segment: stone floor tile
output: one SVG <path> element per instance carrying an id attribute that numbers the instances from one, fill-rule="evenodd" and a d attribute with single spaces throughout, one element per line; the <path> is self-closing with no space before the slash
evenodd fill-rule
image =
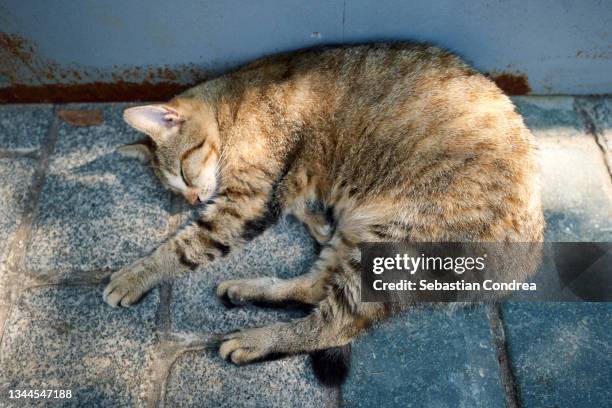
<path id="1" fill-rule="evenodd" d="M 507 302 L 503 307 L 504 322 L 513 368 L 519 389 L 520 405 L 525 408 L 554 407 L 598 407 L 609 406 L 612 399 L 612 330 L 612 303 L 576 303 Z"/>
<path id="2" fill-rule="evenodd" d="M 573 98 L 565 97 L 514 98 L 527 124 L 533 130 L 539 150 L 539 157 L 542 175 L 542 196 L 545 215 L 547 223 L 546 241 L 612 241 L 612 182 L 601 151 L 594 137 L 585 131 L 573 107 Z"/>
<path id="3" fill-rule="evenodd" d="M 47 133 L 52 120 L 53 110 L 51 105 L 0 105 L 0 149 L 12 150 L 19 152 L 29 152 L 38 148 L 44 139 Z"/>
<path id="4" fill-rule="evenodd" d="M 352 352 L 352 366 L 350 375 L 343 387 L 343 406 L 352 407 L 504 407 L 504 398 L 499 378 L 499 370 L 492 338 L 484 308 L 479 307 L 454 311 L 424 308 L 407 311 L 374 328 L 355 341 Z"/>
<path id="5" fill-rule="evenodd" d="M 240 367 L 221 361 L 215 352 L 188 352 L 179 358 L 175 363 L 168 381 L 165 401 L 166 406 L 179 407 L 263 407 L 289 407 L 320 408 L 337 406 L 338 394 L 337 390 L 320 385 L 314 376 L 307 356 L 297 356 Z"/>
<path id="6" fill-rule="evenodd" d="M 36 273 L 54 271 L 57 275 L 76 270 L 116 269 L 150 252 L 167 236 L 170 206 L 170 193 L 163 189 L 148 167 L 135 160 L 124 158 L 114 151 L 123 144 L 137 140 L 140 136 L 123 123 L 122 117 L 123 104 L 79 105 L 73 108 L 100 109 L 105 121 L 97 126 L 77 127 L 64 123 L 60 126 L 57 143 L 41 195 L 38 216 L 34 224 L 28 248 L 29 263 L 25 268 Z"/>
<path id="7" fill-rule="evenodd" d="M 149 351 L 154 338 L 155 313 L 159 299 L 157 291 L 152 292 L 138 307 L 127 309 L 114 309 L 103 303 L 101 295 L 102 288 L 80 287 L 55 287 L 51 286 L 26 289 L 13 306 L 0 347 L 0 394 L 4 403 L 9 389 L 60 389 L 71 390 L 73 396 L 71 400 L 62 401 L 61 405 L 101 407 L 142 406 L 145 397 L 146 387 L 145 369 L 150 359 Z M 42 405 L 46 402 L 39 399 L 38 404 Z"/>

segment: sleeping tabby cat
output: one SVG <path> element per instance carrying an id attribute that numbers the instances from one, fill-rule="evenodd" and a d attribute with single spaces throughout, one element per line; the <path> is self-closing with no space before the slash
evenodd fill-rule
<path id="1" fill-rule="evenodd" d="M 450 53 L 429 45 L 400 43 L 351 46 L 304 51 L 262 59 L 239 70 L 198 85 L 166 103 L 126 109 L 125 121 L 149 136 L 141 142 L 121 148 L 122 153 L 148 161 L 163 184 L 193 204 L 205 203 L 198 220 L 177 233 L 149 256 L 113 274 L 103 296 L 111 306 L 130 306 L 154 285 L 224 257 L 237 246 L 247 243 L 288 212 L 303 221 L 322 248 L 318 259 L 307 274 L 286 281 L 273 277 L 225 281 L 218 286 L 216 294 L 238 305 L 248 302 L 273 302 L 295 301 L 314 306 L 309 316 L 286 323 L 247 329 L 226 336 L 219 347 L 221 356 L 241 365 L 278 353 L 310 353 L 349 344 L 360 332 L 399 309 L 398 304 L 360 303 L 360 243 L 382 241 L 434 241 L 529 242 L 542 241 L 543 221 L 532 137 L 509 99 L 490 81 Z"/>

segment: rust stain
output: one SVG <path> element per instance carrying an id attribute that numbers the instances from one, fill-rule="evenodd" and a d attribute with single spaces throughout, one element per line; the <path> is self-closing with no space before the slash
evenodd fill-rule
<path id="1" fill-rule="evenodd" d="M 102 70 L 90 67 L 68 66 L 61 66 L 54 61 L 40 57 L 36 47 L 26 39 L 17 35 L 0 32 L 0 76 L 8 82 L 7 86 L 0 89 L 0 103 L 30 103 L 45 102 L 52 103 L 132 101 L 140 100 L 153 101 L 166 100 L 206 79 L 206 73 L 196 65 L 188 64 L 175 67 L 115 67 L 111 70 Z"/>
<path id="2" fill-rule="evenodd" d="M 28 103 L 45 102 L 52 103 L 132 101 L 140 100 L 157 101 L 166 100 L 200 82 L 206 78 L 206 73 L 195 65 L 185 65 L 177 67 L 114 67 L 109 72 L 90 67 L 60 66 L 54 61 L 42 58 L 37 54 L 37 47 L 24 38 L 17 35 L 0 32 L 0 76 L 8 81 L 8 86 L 0 89 L 0 103 Z M 525 95 L 531 92 L 527 76 L 523 72 L 491 72 L 488 76 L 508 95 Z"/>
<path id="3" fill-rule="evenodd" d="M 103 119 L 102 114 L 100 110 L 59 110 L 58 115 L 64 122 L 73 126 L 77 126 L 82 127 L 98 125 L 102 123 Z"/>
<path id="4" fill-rule="evenodd" d="M 531 89 L 528 82 L 528 78 L 526 74 L 516 72 L 512 73 L 508 72 L 494 72 L 489 74 L 489 76 L 497 85 L 497 86 L 509 96 L 526 95 L 531 92 Z"/>
<path id="5" fill-rule="evenodd" d="M 14 56 L 18 58 L 24 62 L 31 62 L 33 53 L 34 51 L 33 47 L 29 46 L 26 39 L 15 34 L 9 34 L 0 32 L 0 47 L 4 50 L 9 54 Z"/>
<path id="6" fill-rule="evenodd" d="M 161 83 L 152 83 L 148 82 L 136 83 L 121 81 L 110 83 L 97 82 L 81 84 L 53 84 L 36 86 L 24 85 L 16 85 L 6 88 L 0 88 L 0 103 L 42 103 L 97 102 L 154 101 L 164 101 L 193 86 L 195 84 L 178 84 L 165 82 Z"/>
<path id="7" fill-rule="evenodd" d="M 38 57 L 36 47 L 30 43 L 27 39 L 15 34 L 11 34 L 0 32 L 0 74 L 12 84 L 20 82 L 27 82 L 38 83 L 45 80 L 50 81 L 57 79 L 56 72 L 58 69 L 57 64 L 52 61 L 47 61 Z"/>

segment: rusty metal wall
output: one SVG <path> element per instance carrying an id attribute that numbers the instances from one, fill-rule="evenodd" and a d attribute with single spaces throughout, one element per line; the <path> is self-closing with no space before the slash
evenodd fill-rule
<path id="1" fill-rule="evenodd" d="M 0 0 L 0 101 L 163 99 L 188 85 L 262 55 L 321 44 L 410 39 L 430 41 L 453 50 L 490 75 L 510 94 L 575 94 L 612 93 L 612 0 L 505 0 L 479 0 L 463 1 L 441 0 L 309 0 L 216 0 L 187 1 L 133 0 L 114 1 L 94 0 L 69 1 L 65 0 Z"/>

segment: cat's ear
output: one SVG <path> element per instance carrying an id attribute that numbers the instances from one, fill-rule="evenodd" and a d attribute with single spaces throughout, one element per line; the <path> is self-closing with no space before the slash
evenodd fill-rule
<path id="1" fill-rule="evenodd" d="M 122 146 L 117 149 L 117 152 L 126 157 L 135 158 L 139 160 L 144 163 L 148 163 L 151 159 L 153 154 L 153 147 L 152 143 L 149 139 L 145 139 L 138 142 Z"/>
<path id="2" fill-rule="evenodd" d="M 158 142 L 163 140 L 179 129 L 184 120 L 176 110 L 164 105 L 148 105 L 125 109 L 123 114 L 124 120 L 134 128 L 150 136 L 154 141 Z"/>

